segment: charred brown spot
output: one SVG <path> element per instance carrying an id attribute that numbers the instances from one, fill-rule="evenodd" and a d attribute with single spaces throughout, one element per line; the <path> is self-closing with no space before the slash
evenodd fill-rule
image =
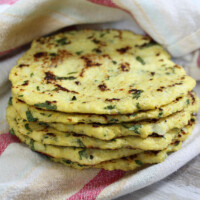
<path id="1" fill-rule="evenodd" d="M 192 92 L 188 92 L 188 93 L 192 99 L 192 106 L 195 102 L 195 98 Z"/>
<path id="2" fill-rule="evenodd" d="M 46 136 L 55 137 L 57 136 L 53 133 L 47 133 Z"/>
<path id="3" fill-rule="evenodd" d="M 130 64 L 126 62 L 124 64 L 123 62 L 120 66 L 121 71 L 126 72 L 128 72 L 130 69 Z"/>
<path id="4" fill-rule="evenodd" d="M 109 90 L 106 85 L 107 84 L 103 83 L 99 85 L 98 86 L 101 91 L 104 91 Z"/>
<path id="5" fill-rule="evenodd" d="M 47 83 L 51 83 L 52 80 L 54 80 L 55 82 L 56 78 L 56 77 L 52 72 L 48 71 L 49 72 L 45 72 L 45 78 L 43 79 L 47 80 Z"/>
<path id="6" fill-rule="evenodd" d="M 127 53 L 126 52 L 130 49 L 132 48 L 130 46 L 126 46 L 126 47 L 118 49 L 115 50 L 117 51 L 121 54 Z"/>
<path id="7" fill-rule="evenodd" d="M 62 85 L 56 84 L 55 85 L 57 88 L 57 92 L 59 90 L 72 93 L 76 94 L 80 94 L 78 92 L 71 90 L 68 89 L 61 86 Z"/>
<path id="8" fill-rule="evenodd" d="M 37 58 L 35 59 L 40 58 L 46 56 L 47 56 L 47 52 L 39 52 L 35 54 L 34 53 L 34 58 Z"/>
<path id="9" fill-rule="evenodd" d="M 77 85 L 81 85 L 82 84 L 78 81 L 75 81 L 76 86 Z"/>
<path id="10" fill-rule="evenodd" d="M 181 80 L 184 80 L 185 78 L 185 76 L 181 77 Z"/>
<path id="11" fill-rule="evenodd" d="M 27 64 L 20 64 L 18 67 L 21 68 L 30 66 Z"/>
<path id="12" fill-rule="evenodd" d="M 160 54 L 161 53 L 157 53 L 156 56 L 159 56 Z"/>
<path id="13" fill-rule="evenodd" d="M 29 81 L 27 80 L 23 82 L 25 83 L 22 84 L 22 86 L 27 86 L 29 83 Z"/>
<path id="14" fill-rule="evenodd" d="M 155 72 L 151 72 L 151 75 L 154 76 L 155 74 Z"/>
<path id="15" fill-rule="evenodd" d="M 160 88 L 158 88 L 157 91 L 161 92 L 164 91 Z"/>
<path id="16" fill-rule="evenodd" d="M 100 127 L 101 126 L 97 124 L 93 124 L 93 127 L 98 128 L 96 127 Z"/>
<path id="17" fill-rule="evenodd" d="M 84 73 L 87 68 L 94 67 L 98 67 L 102 65 L 101 63 L 97 63 L 93 62 L 90 58 L 86 56 L 82 56 L 81 59 L 83 59 L 83 60 L 85 64 L 85 65 L 80 74 L 81 77 L 83 77 Z"/>
<path id="18" fill-rule="evenodd" d="M 121 100 L 117 98 L 114 98 L 110 99 L 106 99 L 105 101 L 113 102 L 114 101 L 119 101 Z"/>
<path id="19" fill-rule="evenodd" d="M 174 65 L 174 69 L 175 68 L 181 69 L 182 67 L 178 65 Z"/>

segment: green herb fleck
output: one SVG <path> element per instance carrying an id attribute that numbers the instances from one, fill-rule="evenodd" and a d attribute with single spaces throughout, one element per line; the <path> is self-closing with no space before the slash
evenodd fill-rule
<path id="1" fill-rule="evenodd" d="M 33 117 L 33 116 L 30 110 L 27 110 L 26 113 L 27 120 L 30 122 L 35 122 L 39 119 Z"/>
<path id="2" fill-rule="evenodd" d="M 135 163 L 141 166 L 143 165 L 142 161 L 138 160 L 135 160 Z"/>
<path id="3" fill-rule="evenodd" d="M 70 77 L 56 77 L 56 80 L 73 80 L 77 78 L 73 76 L 68 76 Z"/>
<path id="4" fill-rule="evenodd" d="M 67 164 L 71 164 L 72 162 L 69 160 L 65 160 L 64 158 L 63 162 Z"/>
<path id="5" fill-rule="evenodd" d="M 38 104 L 34 104 L 35 107 L 40 108 L 44 108 L 48 110 L 56 110 L 57 108 L 57 106 L 56 105 L 52 105 L 51 103 L 46 101 L 46 102 Z"/>
<path id="6" fill-rule="evenodd" d="M 133 131 L 137 134 L 140 134 L 139 129 L 143 126 L 139 124 L 134 124 L 136 125 L 130 125 L 132 126 L 128 127 L 128 130 Z M 127 127 L 126 126 L 126 128 L 127 128 Z"/>
<path id="7" fill-rule="evenodd" d="M 10 134 L 15 135 L 14 129 L 12 128 L 9 130 Z"/>
<path id="8" fill-rule="evenodd" d="M 138 102 L 136 105 L 136 106 L 139 111 L 141 108 Z"/>
<path id="9" fill-rule="evenodd" d="M 104 37 L 105 33 L 101 33 L 100 36 L 101 38 Z"/>
<path id="10" fill-rule="evenodd" d="M 30 141 L 30 148 L 33 150 L 35 150 L 34 145 L 34 140 L 32 138 Z"/>
<path id="11" fill-rule="evenodd" d="M 144 60 L 139 56 L 138 57 L 137 55 L 136 60 L 142 64 L 143 65 L 145 65 L 146 64 Z"/>
<path id="12" fill-rule="evenodd" d="M 59 45 L 65 45 L 70 43 L 71 42 L 67 41 L 67 38 L 63 37 L 65 38 L 62 38 L 56 41 Z"/>
<path id="13" fill-rule="evenodd" d="M 40 125 L 47 127 L 48 127 L 48 124 L 44 122 L 39 122 L 39 126 Z"/>
<path id="14" fill-rule="evenodd" d="M 33 71 L 30 75 L 30 77 L 33 77 L 34 75 Z"/>
<path id="15" fill-rule="evenodd" d="M 35 88 L 39 91 L 40 91 L 40 87 L 38 86 Z"/>
<path id="16" fill-rule="evenodd" d="M 32 129 L 30 128 L 28 122 L 27 124 L 26 122 L 25 127 L 28 131 L 32 132 Z"/>
<path id="17" fill-rule="evenodd" d="M 9 104 L 11 107 L 12 103 L 12 97 L 10 97 L 8 102 L 8 106 Z"/>
<path id="18" fill-rule="evenodd" d="M 163 115 L 163 111 L 159 112 L 158 116 L 159 118 Z"/>
<path id="19" fill-rule="evenodd" d="M 118 122 L 120 120 L 113 118 L 112 117 L 109 121 L 109 122 L 114 123 Z"/>
<path id="20" fill-rule="evenodd" d="M 76 54 L 78 55 L 80 55 L 84 52 L 82 51 L 77 51 Z"/>
<path id="21" fill-rule="evenodd" d="M 45 113 L 39 113 L 44 116 L 45 116 Z"/>
<path id="22" fill-rule="evenodd" d="M 116 108 L 116 106 L 114 105 L 109 105 L 105 107 L 104 108 L 104 109 L 108 109 L 111 110 Z"/>
<path id="23" fill-rule="evenodd" d="M 22 95 L 18 95 L 19 98 L 24 96 Z"/>
<path id="24" fill-rule="evenodd" d="M 85 146 L 82 141 L 83 140 L 77 139 L 77 144 L 78 142 L 79 147 L 85 147 Z"/>
<path id="25" fill-rule="evenodd" d="M 134 117 L 138 114 L 136 113 L 134 113 L 130 115 L 130 117 Z"/>
<path id="26" fill-rule="evenodd" d="M 74 74 L 79 72 L 71 72 L 67 74 L 69 75 Z"/>
<path id="27" fill-rule="evenodd" d="M 83 157 L 87 159 L 88 157 L 88 155 L 85 149 L 82 150 L 78 152 L 79 154 L 80 159 L 81 161 Z"/>
<path id="28" fill-rule="evenodd" d="M 187 106 L 188 105 L 190 104 L 190 100 L 188 98 L 186 101 Z"/>
<path id="29" fill-rule="evenodd" d="M 48 117 L 51 117 L 52 115 L 53 114 L 49 114 Z"/>
<path id="30" fill-rule="evenodd" d="M 132 92 L 133 98 L 134 99 L 138 99 L 144 91 L 142 90 L 136 90 Z"/>
<path id="31" fill-rule="evenodd" d="M 113 64 L 117 64 L 117 62 L 113 60 L 112 61 Z"/>
<path id="32" fill-rule="evenodd" d="M 155 45 L 159 45 L 155 42 L 151 41 L 151 42 L 144 44 L 142 48 L 147 48 Z"/>
<path id="33" fill-rule="evenodd" d="M 73 96 L 71 100 L 73 101 L 77 100 L 76 96 Z"/>

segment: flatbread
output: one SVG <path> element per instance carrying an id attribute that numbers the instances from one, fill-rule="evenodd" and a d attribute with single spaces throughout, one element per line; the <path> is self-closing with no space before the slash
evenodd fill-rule
<path id="1" fill-rule="evenodd" d="M 187 76 L 183 68 L 171 61 L 169 56 L 160 45 L 154 43 L 147 36 L 136 35 L 130 31 L 108 30 L 81 30 L 61 33 L 36 40 L 32 43 L 31 48 L 19 60 L 17 64 L 11 71 L 9 78 L 12 83 L 12 91 L 13 95 L 28 104 L 42 109 L 53 110 L 70 113 L 118 114 L 129 114 L 143 110 L 154 109 L 169 104 L 178 98 L 184 96 L 195 87 L 196 82 L 191 77 Z"/>
<path id="2" fill-rule="evenodd" d="M 50 145 L 46 145 L 39 142 L 35 141 L 31 138 L 27 136 L 22 135 L 18 130 L 16 121 L 12 118 L 9 107 L 8 106 L 7 114 L 7 118 L 9 125 L 10 128 L 15 135 L 24 143 L 28 145 L 31 149 L 35 151 L 40 152 L 46 155 L 57 158 L 61 158 L 65 159 L 85 165 L 94 165 L 107 160 L 115 159 L 132 155 L 143 152 L 139 149 L 131 149 L 125 148 L 114 150 L 89 149 L 84 148 L 68 147 L 56 146 Z"/>
<path id="3" fill-rule="evenodd" d="M 114 139 L 110 141 L 106 141 L 86 136 L 76 135 L 72 133 L 68 133 L 62 132 L 50 127 L 46 126 L 46 124 L 41 124 L 34 122 L 28 122 L 16 117 L 18 131 L 22 134 L 31 138 L 36 141 L 40 142 L 44 144 L 59 146 L 67 146 L 80 147 L 89 148 L 108 149 L 131 148 L 135 149 L 150 150 L 160 150 L 164 149 L 171 143 L 174 138 L 180 131 L 180 129 L 174 129 L 169 131 L 164 137 L 155 135 L 150 136 L 144 139 L 137 136 L 128 136 Z"/>
<path id="4" fill-rule="evenodd" d="M 189 102 L 196 96 L 193 92 L 189 92 L 186 96 L 178 98 L 171 103 L 161 107 L 153 110 L 143 111 L 127 115 L 100 115 L 88 114 L 84 114 L 76 113 L 78 114 L 59 112 L 53 111 L 49 111 L 36 108 L 34 106 L 30 106 L 14 97 L 12 101 L 13 102 L 13 106 L 14 106 L 18 113 L 23 119 L 28 120 L 30 115 L 36 120 L 42 122 L 54 122 L 67 124 L 71 124 L 84 123 L 84 124 L 91 123 L 98 123 L 102 124 L 115 123 L 127 122 L 144 120 L 145 119 L 155 119 L 159 118 L 166 117 L 172 114 L 180 111 L 187 107 Z"/>
<path id="5" fill-rule="evenodd" d="M 197 112 L 199 106 L 199 102 L 198 97 L 194 102 L 190 102 L 190 105 L 182 111 L 176 113 L 170 116 L 156 120 L 138 122 L 126 123 L 106 125 L 92 124 L 78 124 L 72 125 L 60 123 L 48 123 L 49 126 L 54 128 L 60 131 L 67 132 L 72 132 L 77 134 L 86 135 L 90 137 L 92 137 L 104 140 L 112 140 L 112 139 L 124 136 L 140 136 L 141 138 L 145 138 L 154 133 L 158 134 L 159 135 L 164 135 L 170 130 L 176 128 L 181 128 L 187 124 L 191 117 L 191 114 Z"/>
<path id="6" fill-rule="evenodd" d="M 62 159 L 58 159 L 51 157 L 49 157 L 52 161 L 61 163 L 69 167 L 72 167 L 80 170 L 92 167 L 95 168 L 103 168 L 110 171 L 115 170 L 120 170 L 127 171 L 134 170 L 138 168 L 146 167 L 150 164 L 155 164 L 163 162 L 167 157 L 170 152 L 173 152 L 178 150 L 181 149 L 182 142 L 186 140 L 189 135 L 191 134 L 194 127 L 194 123 L 191 123 L 191 124 L 184 128 L 177 139 L 165 149 L 161 151 L 158 152 L 148 151 L 137 154 L 133 156 L 108 161 L 100 163 L 100 164 L 92 166 L 81 165 L 77 163 L 72 162 L 68 160 Z M 195 121 L 195 118 L 193 118 L 193 121 Z"/>

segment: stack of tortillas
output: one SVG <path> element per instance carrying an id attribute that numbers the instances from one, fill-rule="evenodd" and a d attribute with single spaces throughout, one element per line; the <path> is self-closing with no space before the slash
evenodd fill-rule
<path id="1" fill-rule="evenodd" d="M 139 167 L 164 161 L 168 154 L 181 148 L 182 143 L 192 131 L 195 121 L 195 114 L 198 110 L 199 100 L 192 90 L 195 86 L 195 80 L 185 74 L 184 69 L 171 61 L 169 56 L 161 46 L 152 41 L 149 37 L 137 35 L 129 31 L 109 30 L 82 30 L 80 31 L 72 31 L 38 39 L 33 42 L 30 48 L 11 71 L 10 76 L 13 97 L 10 99 L 7 111 L 7 118 L 10 128 L 10 132 L 16 135 L 21 141 L 25 143 L 33 150 L 44 154 L 52 160 L 80 169 L 89 167 L 102 168 L 109 170 L 119 169 L 124 170 L 132 170 Z"/>

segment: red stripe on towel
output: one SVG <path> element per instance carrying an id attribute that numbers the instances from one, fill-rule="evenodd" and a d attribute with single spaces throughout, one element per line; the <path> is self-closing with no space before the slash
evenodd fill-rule
<path id="1" fill-rule="evenodd" d="M 125 175 L 125 172 L 120 170 L 110 171 L 109 171 L 102 169 L 98 174 L 83 187 L 80 191 L 76 193 L 67 200 L 75 200 L 79 199 L 84 200 L 95 200 L 100 193 L 101 191 L 102 193 L 103 189 L 121 178 Z"/>
<path id="2" fill-rule="evenodd" d="M 20 142 L 18 138 L 16 136 L 12 135 L 9 133 L 3 133 L 5 134 L 0 134 L 0 155 L 2 154 L 9 145 L 9 144 L 14 143 L 18 143 Z"/>

